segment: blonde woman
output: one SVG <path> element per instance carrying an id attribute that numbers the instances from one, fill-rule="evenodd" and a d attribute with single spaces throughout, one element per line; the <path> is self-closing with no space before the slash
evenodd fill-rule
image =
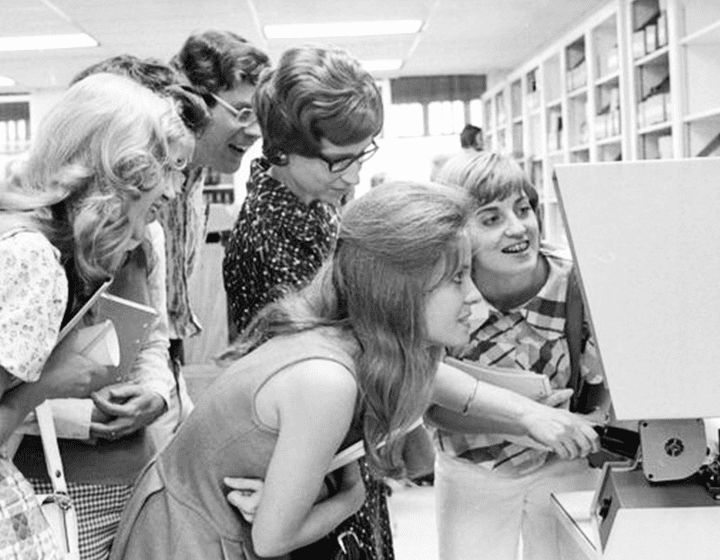
<path id="1" fill-rule="evenodd" d="M 164 290 L 164 252 L 152 249 L 163 244 L 149 235 L 147 226 L 166 199 L 172 198 L 182 176 L 180 172 L 192 153 L 192 141 L 171 103 L 124 77 L 98 73 L 70 87 L 44 119 L 24 171 L 4 198 L 3 207 L 34 214 L 59 252 L 58 277 L 68 283 L 55 307 L 63 314 L 77 309 L 101 282 L 115 277 L 111 292 L 149 304 L 159 277 Z M 173 381 L 167 363 L 167 338 L 159 321 L 133 368 L 134 383 L 128 390 L 102 384 L 92 386 L 92 398 L 53 403 L 55 415 L 70 427 L 59 431 L 61 452 L 71 495 L 79 511 L 81 558 L 106 558 L 124 501 L 139 470 L 156 450 L 142 429 L 164 411 Z M 14 461 L 39 492 L 48 488 L 39 438 L 26 435 Z M 45 345 L 52 347 L 61 318 L 53 316 Z"/>

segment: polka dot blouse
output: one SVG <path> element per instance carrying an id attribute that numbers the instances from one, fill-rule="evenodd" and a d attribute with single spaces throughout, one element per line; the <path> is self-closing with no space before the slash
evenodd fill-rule
<path id="1" fill-rule="evenodd" d="M 269 175 L 270 163 L 262 158 L 253 161 L 245 199 L 227 245 L 223 265 L 223 275 L 232 319 L 240 333 L 261 308 L 280 297 L 285 288 L 299 288 L 309 283 L 331 252 L 339 232 L 339 215 L 333 207 L 321 202 L 303 203 L 286 186 Z"/>

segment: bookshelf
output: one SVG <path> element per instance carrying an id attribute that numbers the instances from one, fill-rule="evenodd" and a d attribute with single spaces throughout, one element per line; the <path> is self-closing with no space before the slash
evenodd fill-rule
<path id="1" fill-rule="evenodd" d="M 505 79 L 487 91 L 483 99 L 489 133 L 494 139 L 500 127 L 497 112 L 498 97 L 504 100 L 506 145 L 523 165 L 540 194 L 544 223 L 544 235 L 553 242 L 561 243 L 565 241 L 553 187 L 553 168 L 559 163 L 681 158 L 685 157 L 720 156 L 720 0 L 610 0 L 536 55 L 508 73 Z"/>
<path id="2" fill-rule="evenodd" d="M 687 88 L 683 89 L 681 100 L 681 113 L 680 117 L 683 141 L 683 156 L 688 157 L 720 155 L 720 97 L 718 93 L 720 86 L 720 2 L 700 2 L 696 0 L 679 0 L 677 4 L 678 42 L 678 54 L 680 69 L 687 82 Z"/>

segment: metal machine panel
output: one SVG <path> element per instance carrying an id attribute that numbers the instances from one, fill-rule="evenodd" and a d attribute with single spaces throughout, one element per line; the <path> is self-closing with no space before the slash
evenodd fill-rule
<path id="1" fill-rule="evenodd" d="M 671 559 L 716 560 L 720 555 L 720 505 L 696 482 L 678 482 L 660 485 L 649 483 L 639 469 L 620 469 L 607 465 L 593 503 L 593 511 L 604 560 L 616 560 L 634 558 Z"/>
<path id="2" fill-rule="evenodd" d="M 720 276 L 720 198 L 720 158 L 699 159 L 561 165 L 555 166 L 558 197 L 569 229 L 568 236 L 579 270 L 579 275 L 617 418 L 621 420 L 720 417 L 720 291 L 717 287 Z"/>

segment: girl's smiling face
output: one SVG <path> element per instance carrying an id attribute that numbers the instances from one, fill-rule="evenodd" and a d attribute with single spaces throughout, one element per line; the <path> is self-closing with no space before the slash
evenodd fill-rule
<path id="1" fill-rule="evenodd" d="M 476 278 L 489 277 L 497 278 L 510 277 L 534 272 L 538 262 L 540 231 L 538 219 L 527 197 L 523 192 L 517 192 L 501 200 L 495 200 L 480 207 L 476 212 L 472 221 L 473 269 Z"/>

